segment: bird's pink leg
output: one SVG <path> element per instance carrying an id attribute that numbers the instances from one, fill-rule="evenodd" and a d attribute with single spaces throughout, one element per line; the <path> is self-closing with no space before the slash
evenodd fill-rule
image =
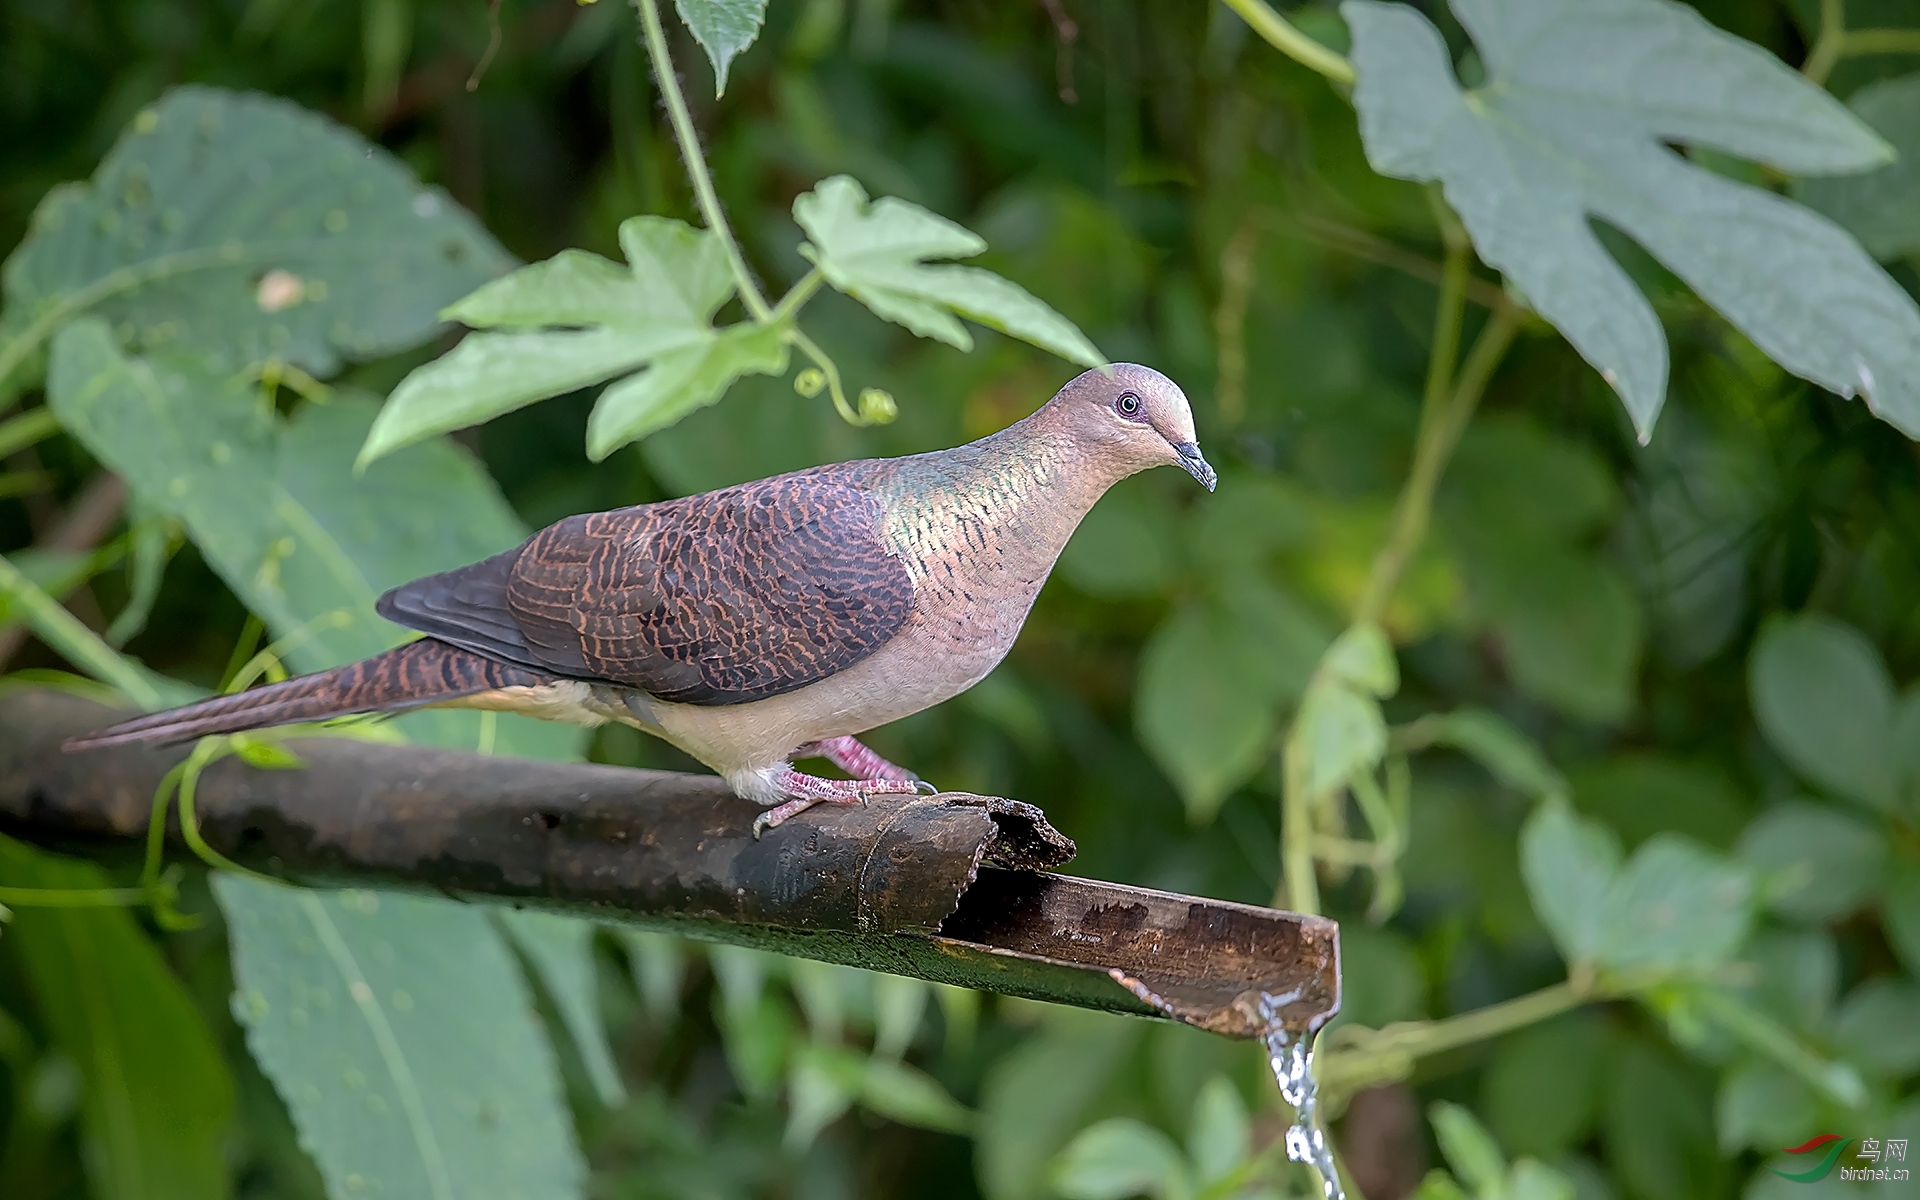
<path id="1" fill-rule="evenodd" d="M 843 736 L 806 744 L 794 752 L 795 758 L 816 757 L 824 758 L 857 779 L 871 779 L 916 781 L 920 778 L 914 773 L 896 765 L 885 759 L 852 736 Z"/>
<path id="2" fill-rule="evenodd" d="M 793 798 L 759 814 L 752 825 L 756 839 L 764 830 L 775 827 L 795 815 L 821 803 L 846 805 L 863 803 L 870 795 L 932 793 L 936 791 L 932 785 L 918 779 L 868 778 L 842 781 L 816 777 L 788 768 L 775 778 L 782 793 Z"/>

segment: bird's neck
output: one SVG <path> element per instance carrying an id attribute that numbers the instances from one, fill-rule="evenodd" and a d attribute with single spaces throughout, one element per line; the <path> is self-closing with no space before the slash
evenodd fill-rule
<path id="1" fill-rule="evenodd" d="M 932 476 L 921 491 L 923 502 L 912 506 L 914 530 L 902 530 L 923 546 L 943 545 L 974 570 L 989 572 L 1011 586 L 1038 589 L 1084 516 L 1113 483 L 1131 473 L 1085 454 L 1067 431 L 1055 427 L 1045 408 L 1016 425 L 953 451 L 925 457 Z"/>

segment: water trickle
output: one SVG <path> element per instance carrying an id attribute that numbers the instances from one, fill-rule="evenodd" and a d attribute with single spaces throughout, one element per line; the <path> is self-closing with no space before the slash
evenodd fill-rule
<path id="1" fill-rule="evenodd" d="M 1295 1121 L 1285 1132 L 1284 1141 L 1289 1161 L 1310 1164 L 1320 1175 L 1326 1200 L 1345 1200 L 1345 1195 L 1328 1141 L 1317 1112 L 1317 1086 L 1312 1070 L 1312 1033 L 1291 1034 L 1280 1021 L 1278 1003 L 1269 1003 L 1262 1014 L 1270 1023 L 1264 1038 L 1271 1068 L 1283 1098 L 1295 1111 Z"/>

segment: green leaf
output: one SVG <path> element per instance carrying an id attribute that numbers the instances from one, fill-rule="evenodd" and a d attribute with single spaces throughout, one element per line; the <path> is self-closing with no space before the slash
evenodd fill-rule
<path id="1" fill-rule="evenodd" d="M 1755 717 L 1772 747 L 1804 777 L 1839 795 L 1886 812 L 1894 808 L 1897 797 L 1892 732 L 1895 702 L 1893 685 L 1876 647 L 1855 629 L 1828 616 L 1804 614 L 1773 619 L 1763 630 L 1749 663 L 1749 689 Z"/>
<path id="2" fill-rule="evenodd" d="M 1920 74 L 1874 82 L 1858 89 L 1848 99 L 1848 107 L 1891 145 L 1899 157 L 1893 162 L 1866 173 L 1797 181 L 1793 190 L 1796 199 L 1851 232 L 1873 256 L 1885 260 L 1920 251 Z"/>
<path id="3" fill-rule="evenodd" d="M 600 1009 L 593 946 L 595 927 L 588 921 L 529 909 L 507 909 L 498 916 L 532 966 L 553 1004 L 601 1102 L 611 1108 L 624 1103 L 627 1097 L 612 1051 Z"/>
<path id="4" fill-rule="evenodd" d="M 1885 878 L 1889 850 L 1883 833 L 1844 811 L 1806 803 L 1787 803 L 1768 810 L 1742 830 L 1737 854 L 1761 876 L 1768 906 L 1782 917 L 1823 925 L 1853 913 L 1880 890 Z"/>
<path id="5" fill-rule="evenodd" d="M 1441 1150 L 1453 1172 L 1475 1193 L 1488 1194 L 1498 1191 L 1507 1170 L 1506 1160 L 1498 1145 L 1470 1111 L 1457 1104 L 1437 1102 L 1428 1111 Z"/>
<path id="6" fill-rule="evenodd" d="M 1389 735 L 1378 704 L 1372 697 L 1350 688 L 1331 683 L 1309 687 L 1288 736 L 1288 752 L 1299 754 L 1304 764 L 1303 786 L 1309 796 L 1319 796 L 1345 785 L 1357 772 L 1371 770 L 1384 757 Z"/>
<path id="7" fill-rule="evenodd" d="M 641 312 L 648 323 L 661 322 L 675 325 L 707 327 L 720 306 L 734 293 L 735 283 L 720 237 L 712 231 L 696 229 L 678 220 L 643 214 L 621 222 L 619 240 L 634 279 L 645 291 Z"/>
<path id="8" fill-rule="evenodd" d="M 1055 1161 L 1049 1176 L 1054 1190 L 1071 1200 L 1121 1200 L 1145 1194 L 1165 1200 L 1182 1200 L 1191 1194 L 1186 1165 L 1173 1143 L 1160 1131 L 1130 1118 L 1110 1118 L 1081 1131 Z"/>
<path id="9" fill-rule="evenodd" d="M 1640 1040 L 1633 1040 L 1615 1055 L 1611 1070 L 1603 1136 L 1609 1163 L 1623 1193 L 1648 1200 L 1691 1200 L 1721 1194 L 1725 1168 L 1719 1157 L 1712 1127 L 1710 1101 L 1699 1074 L 1683 1068 L 1667 1054 Z"/>
<path id="10" fill-rule="evenodd" d="M 842 1047 L 803 1042 L 796 1047 L 788 1073 L 788 1117 L 783 1143 L 790 1154 L 801 1151 L 812 1144 L 822 1130 L 848 1111 L 859 1088 L 864 1062 L 860 1056 Z"/>
<path id="11" fill-rule="evenodd" d="M 3 289 L 9 326 L 45 319 L 50 333 L 72 316 L 91 311 L 126 329 L 137 348 L 182 350 L 209 356 L 222 370 L 276 358 L 323 376 L 338 370 L 343 359 L 370 359 L 416 344 L 435 330 L 437 309 L 510 266 L 510 260 L 485 231 L 439 189 L 423 188 L 402 164 L 352 131 L 278 98 L 193 86 L 176 88 L 139 114 L 89 182 L 55 188 L 35 213 L 32 232 L 7 262 Z"/>
<path id="12" fill-rule="evenodd" d="M 931 992 L 931 985 L 922 980 L 887 974 L 876 973 L 871 976 L 874 1016 L 874 1057 L 894 1061 L 903 1056 L 919 1032 Z"/>
<path id="13" fill-rule="evenodd" d="M 1920 978 L 1920 868 L 1907 866 L 1895 873 L 1888 885 L 1883 905 L 1882 922 L 1889 943 L 1911 974 Z"/>
<path id="14" fill-rule="evenodd" d="M 870 204 L 865 190 L 849 176 L 828 178 L 793 202 L 794 217 L 812 240 L 799 248 L 835 288 L 857 298 L 879 316 L 902 325 L 922 337 L 937 338 L 965 351 L 972 348 L 972 338 L 952 313 L 965 316 L 1088 367 L 1099 367 L 1107 361 L 1073 324 L 1019 286 L 983 269 L 924 261 L 974 256 L 985 250 L 987 244 L 975 234 L 910 202 L 887 196 Z"/>
<path id="15" fill-rule="evenodd" d="M 129 911 L 116 908 L 15 908 L 4 939 L 36 1002 L 40 1018 L 54 1045 L 77 1067 L 81 1082 L 81 1155 L 96 1196 L 148 1200 L 219 1200 L 230 1193 L 226 1149 L 234 1086 L 214 1040 L 188 994 Z M 105 873 L 90 863 L 54 856 L 0 836 L 0 885 L 25 888 L 91 890 L 113 886 Z M 30 1094 L 16 1076 L 14 1096 Z"/>
<path id="16" fill-rule="evenodd" d="M 1536 743 L 1492 711 L 1469 707 L 1425 718 L 1420 723 L 1432 745 L 1455 749 L 1476 761 L 1505 786 L 1536 800 L 1567 793 L 1567 784 Z"/>
<path id="17" fill-rule="evenodd" d="M 715 73 L 717 98 L 723 95 L 731 62 L 757 39 L 765 14 L 768 0 L 675 0 L 675 7 L 683 21 L 707 54 Z"/>
<path id="18" fill-rule="evenodd" d="M 715 235 L 664 217 L 642 216 L 623 221 L 619 234 L 630 270 L 585 252 L 569 250 L 489 284 L 447 309 L 447 315 L 476 327 L 504 327 L 511 332 L 472 334 L 444 356 L 415 370 L 395 388 L 358 455 L 358 467 L 435 434 L 481 423 L 540 400 L 587 387 L 655 362 L 655 369 L 608 389 L 589 429 L 590 449 L 617 430 L 616 414 L 638 431 L 595 451 L 596 460 L 632 439 L 669 424 L 701 404 L 712 403 L 741 373 L 785 370 L 784 330 L 752 324 L 737 325 L 716 336 L 710 319 L 734 289 L 724 250 Z"/>
<path id="19" fill-rule="evenodd" d="M 1519 541 L 1504 545 L 1497 564 L 1488 556 L 1475 556 L 1490 621 L 1507 669 L 1516 687 L 1577 719 L 1617 724 L 1632 712 L 1644 639 L 1644 616 L 1620 574 L 1587 553 L 1556 545 Z"/>
<path id="20" fill-rule="evenodd" d="M 1325 652 L 1321 669 L 1328 679 L 1374 696 L 1385 697 L 1392 695 L 1399 686 L 1398 671 L 1391 644 L 1382 630 L 1375 625 L 1357 625 L 1343 632 Z"/>
<path id="21" fill-rule="evenodd" d="M 1341 7 L 1354 36 L 1355 102 L 1370 163 L 1384 175 L 1440 183 L 1485 261 L 1508 277 L 1619 393 L 1644 440 L 1666 398 L 1667 346 L 1651 306 L 1602 246 L 1588 222 L 1598 219 L 1627 233 L 1786 369 L 1845 395 L 1864 394 L 1871 409 L 1911 435 L 1920 432 L 1920 310 L 1841 228 L 1788 200 L 1699 169 L 1666 147 L 1672 142 L 1720 150 L 1798 174 L 1845 174 L 1888 162 L 1890 147 L 1828 95 L 1758 48 L 1715 28 L 1690 8 L 1647 0 L 1454 0 L 1485 67 L 1485 85 L 1463 91 L 1439 33 L 1424 16 L 1406 5 L 1350 0 Z"/>
<path id="22" fill-rule="evenodd" d="M 1481 1081 L 1481 1110 L 1502 1144 L 1518 1152 L 1556 1159 L 1585 1141 L 1592 1132 L 1602 1093 L 1603 1070 L 1608 1050 L 1605 1027 L 1588 1015 L 1574 1014 L 1512 1034 L 1498 1042 Z"/>
<path id="23" fill-rule="evenodd" d="M 1521 1158 L 1513 1164 L 1506 1182 L 1503 1200 L 1576 1200 L 1577 1190 L 1573 1181 L 1559 1172 L 1532 1158 Z"/>
<path id="24" fill-rule="evenodd" d="M 480 911 L 447 901 L 359 891 L 314 892 L 222 873 L 213 882 L 234 936 L 235 1009 L 257 1061 L 278 1086 L 334 1197 L 379 1195 L 437 1200 L 580 1196 L 585 1172 L 558 1088 L 555 1066 L 517 966 Z"/>
<path id="25" fill-rule="evenodd" d="M 402 632 L 372 614 L 379 593 L 420 575 L 477 561 L 519 543 L 526 531 L 476 462 L 445 442 L 418 446 L 354 478 L 351 462 L 374 413 L 369 398 L 344 391 L 328 406 L 305 405 L 287 422 L 261 409 L 253 391 L 176 359 L 124 357 L 99 321 L 83 318 L 56 340 L 49 376 L 49 400 L 70 432 L 150 505 L 181 520 L 208 563 L 287 646 L 283 657 L 293 669 L 309 672 L 364 657 L 398 644 Z M 581 741 L 579 732 L 506 714 L 499 720 L 499 751 L 534 757 L 572 757 Z M 419 740 L 456 747 L 477 745 L 478 714 L 436 710 L 399 718 L 398 725 Z"/>
<path id="26" fill-rule="evenodd" d="M 710 334 L 662 327 L 647 334 L 611 329 L 469 334 L 449 353 L 415 370 L 400 382 L 384 405 L 355 461 L 360 468 L 398 449 L 445 432 L 473 426 L 547 398 L 583 388 L 626 373 L 665 353 L 702 343 Z"/>
<path id="27" fill-rule="evenodd" d="M 1143 746 L 1179 789 L 1190 819 L 1198 824 L 1211 820 L 1228 795 L 1252 776 L 1266 759 L 1278 716 L 1276 699 L 1253 663 L 1261 648 L 1243 641 L 1236 626 L 1209 604 L 1187 604 L 1175 610 L 1152 634 L 1141 654 L 1139 679 L 1135 691 L 1135 723 Z"/>
<path id="28" fill-rule="evenodd" d="M 1618 970 L 1701 971 L 1729 960 L 1745 940 L 1753 916 L 1753 886 L 1747 871 L 1676 835 L 1662 834 L 1654 837 L 1633 854 L 1610 887 L 1598 919 L 1599 938 L 1592 955 L 1599 965 Z"/>
<path id="29" fill-rule="evenodd" d="M 1446 1172 L 1438 1169 L 1429 1170 L 1422 1179 L 1419 1186 L 1412 1195 L 1411 1200 L 1469 1200 L 1468 1195 Z"/>
<path id="30" fill-rule="evenodd" d="M 1049 1194 L 1046 1187 L 1049 1164 L 1086 1118 L 1087 1112 L 1122 1068 L 1142 1033 L 1138 1023 L 1066 1019 L 1053 1023 L 994 1062 L 983 1083 L 975 1142 L 975 1175 L 986 1200 L 1037 1200 Z"/>
<path id="31" fill-rule="evenodd" d="M 1841 1053 L 1869 1075 L 1900 1079 L 1920 1070 L 1920 985 L 1906 979 L 1882 976 L 1864 982 L 1846 997 L 1839 1009 L 1833 1031 L 1834 1042 Z"/>
<path id="32" fill-rule="evenodd" d="M 646 370 L 606 388 L 589 417 L 587 434 L 589 458 L 599 462 L 621 447 L 675 423 L 690 412 L 718 401 L 735 380 L 746 374 L 779 375 L 787 369 L 788 349 L 783 326 L 741 323 L 697 344 L 659 354 Z"/>
<path id="33" fill-rule="evenodd" d="M 1620 870 L 1621 853 L 1617 840 L 1600 824 L 1578 817 L 1563 799 L 1553 798 L 1539 805 L 1523 827 L 1520 842 L 1522 872 L 1536 911 L 1569 962 L 1591 962 L 1603 947 L 1602 908 Z"/>
<path id="34" fill-rule="evenodd" d="M 1715 1125 L 1719 1148 L 1725 1155 L 1735 1155 L 1747 1149 L 1770 1150 L 1802 1141 L 1820 1118 L 1816 1095 L 1800 1077 L 1770 1061 L 1744 1058 L 1721 1078 L 1715 1104 Z"/>
<path id="35" fill-rule="evenodd" d="M 685 943 L 671 935 L 617 925 L 612 931 L 627 951 L 630 972 L 647 1014 L 656 1024 L 667 1025 L 678 1015 L 689 957 Z"/>
<path id="36" fill-rule="evenodd" d="M 859 1081 L 858 1096 L 862 1107 L 901 1124 L 943 1132 L 964 1133 L 972 1127 L 973 1115 L 928 1074 L 908 1064 L 893 1060 L 876 1058 L 867 1061 Z"/>
<path id="37" fill-rule="evenodd" d="M 1205 1189 L 1225 1178 L 1247 1159 L 1251 1146 L 1251 1124 L 1244 1099 L 1232 1081 L 1224 1076 L 1214 1076 L 1203 1087 L 1193 1107 L 1186 1149 L 1199 1186 Z"/>

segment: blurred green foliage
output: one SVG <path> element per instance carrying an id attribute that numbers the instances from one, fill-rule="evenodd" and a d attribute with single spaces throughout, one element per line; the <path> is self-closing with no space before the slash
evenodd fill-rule
<path id="1" fill-rule="evenodd" d="M 874 734 L 876 747 L 950 786 L 1040 802 L 1079 841 L 1077 872 L 1263 904 L 1316 902 L 1342 921 L 1346 1002 L 1321 1042 L 1321 1076 L 1351 1189 L 1372 1199 L 1423 1195 L 1639 1199 L 1825 1194 L 1767 1168 L 1816 1133 L 1909 1139 L 1920 1131 L 1920 474 L 1911 443 L 1861 405 L 1794 376 L 1860 391 L 1910 429 L 1920 186 L 1905 159 L 1864 174 L 1788 179 L 1920 145 L 1920 23 L 1896 0 L 1700 0 L 1704 20 L 1792 63 L 1856 109 L 1860 122 L 1680 8 L 1608 0 L 1625 31 L 1520 51 L 1491 30 L 1568 5 L 1347 6 L 1362 78 L 1353 99 L 1263 42 L 1224 5 L 683 1 L 665 30 L 720 199 L 754 277 L 774 298 L 837 252 L 794 199 L 840 174 L 975 231 L 982 264 L 1053 307 L 1105 353 L 1159 365 L 1194 399 L 1217 496 L 1161 472 L 1117 487 L 1085 523 L 1006 665 L 954 702 Z M 379 649 L 390 639 L 362 609 L 380 587 L 508 544 L 526 526 L 824 462 L 977 438 L 1031 411 L 1075 368 L 932 303 L 1080 354 L 1059 326 L 915 290 L 969 247 L 832 271 L 799 322 L 887 425 L 843 421 L 816 366 L 685 391 L 584 450 L 593 389 L 525 407 L 558 388 L 633 370 L 644 354 L 571 382 L 510 380 L 471 420 L 497 418 L 400 452 L 361 475 L 376 400 L 453 362 L 441 309 L 506 269 L 570 250 L 638 264 L 635 214 L 703 224 L 633 14 L 614 0 L 11 0 L 0 9 L 0 667 L 34 671 L 68 660 L 130 690 L 231 681 L 263 640 L 300 669 Z M 1317 1195 L 1286 1162 L 1264 1059 L 1192 1030 L 1039 1007 L 743 951 L 364 894 L 183 882 L 180 905 L 205 921 L 165 933 L 142 909 L 39 907 L 31 890 L 133 883 L 0 842 L 0 1196 L 984 1196 Z M 1448 143 L 1408 116 L 1438 118 L 1461 83 L 1590 75 L 1614 91 L 1588 112 L 1553 111 L 1523 87 Z M 1701 92 L 1657 95 L 1630 123 L 1631 155 L 1568 152 L 1586 180 L 1560 191 L 1517 130 L 1572 145 L 1636 82 Z M 1422 538 L 1395 502 L 1435 445 L 1429 414 L 1488 354 Z M 453 714 L 408 718 L 408 736 L 568 757 L 565 733 Z M 693 342 L 761 320 L 718 282 L 686 305 Z M 1691 75 L 1637 76 L 1654 24 L 1706 48 Z M 595 735 L 600 761 L 687 766 L 674 752 L 623 728 Z M 1750 84 L 1759 132 L 1676 117 Z M 1342 52 L 1351 39 L 1339 12 L 1307 4 L 1299 28 Z M 161 247 L 205 255 L 192 279 L 142 277 Z M 1624 380 L 1631 420 L 1602 376 L 1522 300 Z M 956 346 L 921 340 L 861 309 L 911 313 Z M 1408 551 L 1394 586 L 1378 586 L 1384 545 Z M 166 680 L 113 660 L 89 627 Z"/>

